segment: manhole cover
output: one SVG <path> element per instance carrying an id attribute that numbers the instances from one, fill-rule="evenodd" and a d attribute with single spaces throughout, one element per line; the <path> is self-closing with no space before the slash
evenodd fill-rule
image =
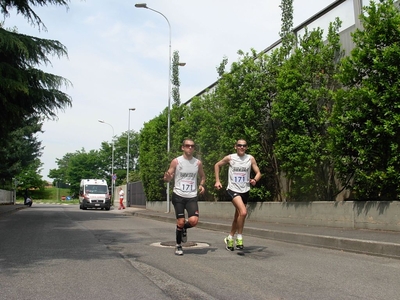
<path id="1" fill-rule="evenodd" d="M 175 241 L 168 241 L 166 242 L 161 242 L 160 245 L 166 247 L 175 247 L 176 243 Z M 197 245 L 197 243 L 195 242 L 185 242 L 187 243 L 182 243 L 182 246 L 185 247 L 193 247 Z"/>
<path id="2" fill-rule="evenodd" d="M 182 243 L 182 247 L 185 248 L 190 248 L 194 247 L 196 248 L 209 247 L 210 245 L 206 243 L 196 242 L 185 242 L 187 243 Z M 151 244 L 153 246 L 164 247 L 168 247 L 173 248 L 176 246 L 176 242 L 174 241 L 168 241 L 164 242 L 160 242 Z"/>

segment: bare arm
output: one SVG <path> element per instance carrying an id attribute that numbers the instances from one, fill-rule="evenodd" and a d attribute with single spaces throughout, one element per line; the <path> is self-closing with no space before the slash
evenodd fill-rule
<path id="1" fill-rule="evenodd" d="M 199 161 L 198 169 L 198 173 L 200 178 L 199 189 L 199 193 L 202 194 L 205 192 L 205 188 L 204 186 L 206 179 L 206 178 L 202 163 L 203 162 Z"/>
<path id="2" fill-rule="evenodd" d="M 229 163 L 230 159 L 230 156 L 225 156 L 225 157 L 214 165 L 215 179 L 216 180 L 215 185 L 214 185 L 217 190 L 218 188 L 218 190 L 222 188 L 222 184 L 220 182 L 220 176 L 219 178 L 220 168 L 223 166 Z"/>
<path id="3" fill-rule="evenodd" d="M 257 181 L 259 181 L 262 175 L 261 174 L 258 166 L 256 161 L 254 157 L 252 157 L 251 160 L 251 164 L 252 168 L 255 173 L 255 175 L 253 179 L 250 179 L 250 184 L 254 186 L 256 185 Z"/>
<path id="4" fill-rule="evenodd" d="M 169 182 L 173 179 L 177 164 L 177 159 L 173 159 L 170 164 L 170 166 L 168 170 L 164 173 L 164 178 L 163 178 L 165 182 Z"/>

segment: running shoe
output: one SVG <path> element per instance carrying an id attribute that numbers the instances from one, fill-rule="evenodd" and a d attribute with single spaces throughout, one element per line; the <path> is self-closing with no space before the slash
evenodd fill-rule
<path id="1" fill-rule="evenodd" d="M 175 249 L 175 255 L 183 255 L 183 250 L 181 245 L 177 245 Z"/>
<path id="2" fill-rule="evenodd" d="M 224 240 L 224 241 L 226 245 L 226 250 L 230 251 L 234 251 L 234 240 L 231 238 L 230 240 L 227 236 Z"/>
<path id="3" fill-rule="evenodd" d="M 182 242 L 185 243 L 187 242 L 187 230 L 188 229 L 184 228 L 182 230 Z"/>
<path id="4" fill-rule="evenodd" d="M 236 239 L 236 249 L 242 250 L 244 248 L 243 243 L 243 239 Z"/>

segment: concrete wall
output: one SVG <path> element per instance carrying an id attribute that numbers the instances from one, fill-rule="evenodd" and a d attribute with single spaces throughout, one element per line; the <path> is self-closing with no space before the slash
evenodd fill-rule
<path id="1" fill-rule="evenodd" d="M 15 198 L 14 191 L 2 190 L 0 188 L 0 204 L 14 204 L 15 202 Z"/>
<path id="2" fill-rule="evenodd" d="M 364 229 L 400 231 L 400 202 L 396 201 L 390 202 L 375 202 L 371 201 L 365 202 L 344 201 L 330 202 L 320 201 L 322 202 L 288 202 L 284 203 L 278 202 L 266 202 L 250 203 L 248 206 L 248 219 L 253 221 L 296 224 L 303 225 Z M 199 202 L 200 220 L 202 216 L 232 219 L 234 212 L 233 205 L 229 202 Z M 147 209 L 159 212 L 167 212 L 166 202 L 158 201 L 149 201 L 145 204 Z M 174 214 L 172 203 L 169 213 Z"/>

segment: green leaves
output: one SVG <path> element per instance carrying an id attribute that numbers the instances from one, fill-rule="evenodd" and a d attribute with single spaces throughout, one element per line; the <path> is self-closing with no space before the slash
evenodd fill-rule
<path id="1" fill-rule="evenodd" d="M 332 200 L 337 191 L 337 187 L 332 183 L 333 163 L 328 149 L 329 141 L 328 131 L 330 114 L 333 104 L 332 91 L 339 84 L 335 82 L 336 62 L 340 48 L 338 36 L 338 32 L 340 21 L 336 20 L 336 22 L 331 24 L 328 35 L 328 43 L 324 42 L 322 30 L 317 29 L 310 32 L 306 30 L 304 36 L 300 38 L 299 46 L 294 50 L 291 56 L 282 63 L 277 78 L 277 96 L 273 104 L 272 116 L 280 125 L 277 129 L 277 140 L 275 146 L 275 153 L 281 163 L 280 166 L 290 184 L 290 188 L 287 195 L 289 200 L 304 200 L 315 199 Z"/>
<path id="2" fill-rule="evenodd" d="M 355 172 L 349 186 L 360 199 L 369 199 L 392 200 L 399 199 L 399 192 L 400 188 L 398 171 L 400 167 L 400 157 L 399 152 L 400 134 L 399 130 L 400 112 L 399 106 L 400 100 L 399 92 L 400 88 L 400 70 L 398 62 L 400 61 L 400 14 L 391 0 L 378 3 L 371 2 L 361 18 L 364 28 L 355 32 L 353 36 L 356 47 L 349 56 L 343 60 L 338 77 L 346 87 L 336 95 L 336 111 L 332 121 L 334 126 L 331 131 L 336 140 L 333 144 L 336 166 L 343 183 L 350 173 Z"/>
<path id="3" fill-rule="evenodd" d="M 58 111 L 70 106 L 72 102 L 71 98 L 59 89 L 70 84 L 68 80 L 60 76 L 43 72 L 39 66 L 51 64 L 50 56 L 67 56 L 67 50 L 59 41 L 47 40 L 18 33 L 15 29 L 9 30 L 2 28 L 4 24 L 0 23 L 0 119 L 8 122 L 1 122 L 0 129 L 0 148 L 8 149 L 12 146 L 6 143 L 13 141 L 17 147 L 18 142 L 13 139 L 12 135 L 25 127 L 27 122 L 35 120 L 40 127 L 44 119 L 55 119 Z M 66 5 L 68 1 L 58 0 L 39 0 L 25 1 L 3 0 L 0 3 L 0 10 L 4 17 L 8 16 L 9 10 L 15 8 L 17 12 L 27 18 L 30 23 L 45 27 L 38 16 L 30 6 L 51 4 Z M 26 147 L 23 154 L 21 150 L 12 152 L 15 157 L 8 159 L 3 157 L 4 164 L 0 168 L 0 179 L 10 180 L 15 171 L 21 169 L 17 166 L 25 163 L 15 163 L 16 158 L 21 161 L 32 162 L 32 157 L 26 159 L 27 151 L 32 150 L 31 156 L 40 157 L 40 152 L 31 149 L 31 147 Z M 14 171 L 10 173 L 6 166 L 14 165 Z M 21 138 L 30 139 L 30 137 L 22 135 Z M 21 157 L 16 157 L 18 153 Z"/>

